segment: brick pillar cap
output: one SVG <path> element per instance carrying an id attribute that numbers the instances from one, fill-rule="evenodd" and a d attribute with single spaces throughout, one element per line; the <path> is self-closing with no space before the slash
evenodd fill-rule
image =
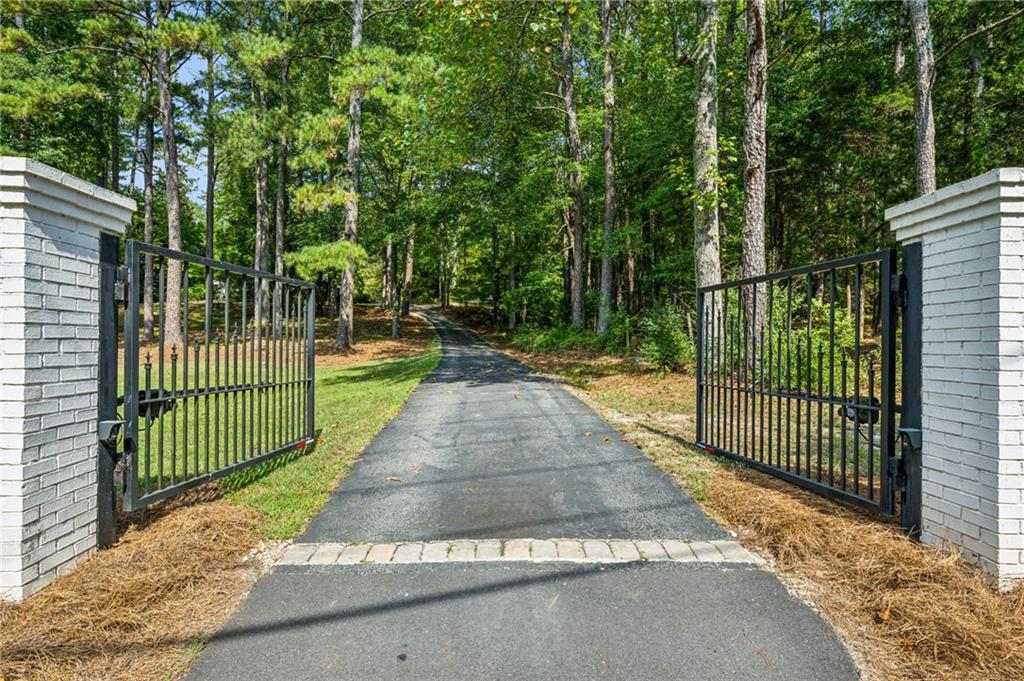
<path id="1" fill-rule="evenodd" d="M 41 210 L 58 215 L 115 235 L 122 235 L 137 205 L 134 199 L 100 187 L 40 162 L 24 157 L 0 156 L 0 217 L 24 218 L 29 210 Z"/>
<path id="2" fill-rule="evenodd" d="M 1014 214 L 1024 214 L 1024 168 L 1009 167 L 994 169 L 979 176 L 950 185 L 885 210 L 885 217 L 898 242 L 918 241 L 925 234 L 969 222 L 976 222 L 991 216 Z"/>

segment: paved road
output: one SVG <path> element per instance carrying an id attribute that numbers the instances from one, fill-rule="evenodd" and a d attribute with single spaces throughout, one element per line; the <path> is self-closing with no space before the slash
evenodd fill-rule
<path id="1" fill-rule="evenodd" d="M 830 628 L 811 610 L 790 595 L 770 572 L 742 563 L 619 562 L 591 563 L 505 561 L 412 564 L 280 565 L 258 582 L 241 610 L 212 641 L 188 674 L 189 680 L 374 679 L 857 679 L 856 668 Z M 715 540 L 729 537 L 638 451 L 573 396 L 434 314 L 429 315 L 444 342 L 444 356 L 437 370 L 412 394 L 401 414 L 377 437 L 300 541 L 315 542 L 533 538 L 601 538 Z"/>

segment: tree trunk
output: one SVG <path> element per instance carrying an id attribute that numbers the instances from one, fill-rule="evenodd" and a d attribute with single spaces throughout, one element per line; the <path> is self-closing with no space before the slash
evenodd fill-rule
<path id="1" fill-rule="evenodd" d="M 145 134 L 143 168 L 143 193 L 144 212 L 143 241 L 152 245 L 154 233 L 153 194 L 153 174 L 155 149 L 154 120 L 152 109 L 152 76 L 147 70 L 145 92 Z M 143 322 L 144 338 L 146 342 L 152 342 L 154 338 L 154 277 L 152 256 L 146 254 L 143 276 Z"/>
<path id="2" fill-rule="evenodd" d="M 906 4 L 901 4 L 897 6 L 896 32 L 897 38 L 894 50 L 893 65 L 894 74 L 898 76 L 902 71 L 906 64 L 906 48 L 904 42 L 905 31 L 907 23 L 907 9 Z"/>
<path id="3" fill-rule="evenodd" d="M 582 164 L 582 150 L 578 127 L 575 95 L 573 54 L 570 19 L 567 7 L 563 9 L 562 24 L 561 55 L 562 69 L 562 93 L 567 114 L 569 167 L 568 176 L 568 185 L 572 203 L 569 213 L 569 224 L 572 240 L 571 309 L 572 326 L 580 331 L 585 325 L 584 292 L 585 279 L 584 264 L 583 211 L 583 196 L 581 172 Z"/>
<path id="4" fill-rule="evenodd" d="M 935 135 L 932 105 L 932 91 L 934 82 L 935 68 L 929 14 L 928 0 L 908 0 L 911 18 L 911 29 L 914 46 L 915 78 L 915 167 L 916 191 L 919 196 L 935 191 L 936 187 L 935 146 Z"/>
<path id="5" fill-rule="evenodd" d="M 397 245 L 393 243 L 390 236 L 388 239 L 388 246 L 390 253 L 387 276 L 389 282 L 389 294 L 388 305 L 391 315 L 391 339 L 398 339 L 400 335 L 399 323 L 400 313 L 400 303 L 401 293 L 399 286 L 397 260 Z"/>
<path id="6" fill-rule="evenodd" d="M 765 227 L 767 82 L 766 11 L 766 0 L 747 0 L 747 79 L 745 93 L 745 116 L 743 134 L 743 146 L 746 158 L 742 243 L 742 274 L 744 278 L 759 276 L 765 273 Z M 762 326 L 765 304 L 765 288 L 762 283 L 752 287 L 743 287 L 743 301 L 748 337 L 755 340 Z"/>
<path id="7" fill-rule="evenodd" d="M 511 234 L 508 282 L 508 290 L 510 294 L 514 294 L 518 284 L 517 280 L 516 235 L 514 229 Z M 507 312 L 507 328 L 510 332 L 515 330 L 517 321 L 517 312 L 515 303 L 510 300 Z"/>
<path id="8" fill-rule="evenodd" d="M 279 138 L 278 149 L 277 180 L 275 204 L 275 274 L 282 277 L 284 273 L 285 226 L 286 212 L 286 190 L 288 171 L 289 140 L 286 133 L 282 132 Z M 283 92 L 286 92 L 289 84 L 289 60 L 286 59 L 283 69 L 281 83 Z"/>
<path id="9" fill-rule="evenodd" d="M 499 268 L 499 235 L 497 222 L 496 220 L 491 223 L 491 251 L 492 277 L 492 300 L 491 323 L 497 326 L 499 313 L 500 293 L 500 284 L 501 274 Z"/>
<path id="10" fill-rule="evenodd" d="M 614 151 L 614 112 L 615 102 L 614 93 L 615 83 L 612 50 L 612 11 L 611 0 L 602 0 L 601 9 L 602 35 L 604 51 L 603 76 L 603 101 L 604 115 L 603 146 L 605 185 L 605 197 L 603 221 L 603 245 L 601 259 L 600 297 L 596 332 L 601 335 L 605 334 L 608 328 L 613 296 L 613 258 L 612 249 L 613 233 L 616 217 L 616 197 Z"/>
<path id="11" fill-rule="evenodd" d="M 211 48 L 207 55 L 207 73 L 206 84 L 207 88 L 206 117 L 205 123 L 207 140 L 206 169 L 206 197 L 205 204 L 206 236 L 205 253 L 208 258 L 213 258 L 214 218 L 215 160 L 215 148 L 213 130 L 214 121 L 213 110 L 215 98 L 214 65 L 214 56 Z M 208 20 L 212 15 L 212 0 L 206 0 L 204 17 Z"/>
<path id="12" fill-rule="evenodd" d="M 274 257 L 274 273 L 279 276 L 284 276 L 284 266 L 286 199 L 287 167 L 288 139 L 282 134 L 279 140 L 278 151 L 275 202 Z M 284 303 L 280 295 L 275 296 L 273 315 L 275 329 L 279 328 L 283 317 L 282 310 Z"/>
<path id="13" fill-rule="evenodd" d="M 136 120 L 133 132 L 132 142 L 130 154 L 130 162 L 128 178 L 128 186 L 134 190 L 136 183 L 138 164 L 138 155 L 141 135 L 140 130 L 140 121 Z"/>
<path id="14" fill-rule="evenodd" d="M 401 315 L 408 316 L 410 312 L 414 266 L 414 259 L 415 237 L 414 231 L 410 229 L 407 234 L 406 238 L 405 255 L 405 266 L 402 290 L 402 298 Z"/>
<path id="15" fill-rule="evenodd" d="M 111 189 L 115 192 L 120 192 L 120 163 L 121 159 L 120 136 L 120 123 L 119 100 L 116 93 L 111 96 L 110 129 L 111 183 Z"/>
<path id="16" fill-rule="evenodd" d="M 170 52 L 165 47 L 157 46 L 157 64 L 159 99 L 159 107 L 163 131 L 167 221 L 168 225 L 168 249 L 181 250 L 181 213 L 180 184 L 177 152 Z M 164 262 L 167 268 L 164 342 L 172 346 L 181 346 L 185 340 L 182 335 L 181 317 L 182 271 L 181 262 L 172 259 Z M 160 6 L 162 20 L 168 20 L 170 12 L 170 0 L 161 0 Z"/>
<path id="17" fill-rule="evenodd" d="M 718 208 L 717 80 L 716 37 L 719 8 L 717 0 L 700 0 L 697 11 L 697 21 L 700 31 L 695 57 L 697 84 L 695 99 L 695 132 L 693 148 L 695 193 L 694 218 L 694 253 L 696 285 L 700 287 L 719 283 L 721 279 Z"/>
<path id="18" fill-rule="evenodd" d="M 393 281 L 391 274 L 393 267 L 393 246 L 391 237 L 388 235 L 382 255 L 382 270 L 381 285 L 382 283 L 380 306 L 383 309 L 390 309 L 393 286 Z"/>
<path id="19" fill-rule="evenodd" d="M 357 241 L 358 213 L 358 196 L 360 183 L 361 115 L 362 90 L 356 87 L 350 95 L 349 108 L 349 122 L 346 172 L 349 192 L 345 209 L 344 239 L 353 243 Z M 353 305 L 354 271 L 350 262 L 345 268 L 342 277 L 341 293 L 336 340 L 337 348 L 344 350 L 351 349 L 353 342 Z M 352 10 L 353 22 L 351 44 L 351 49 L 355 52 L 362 44 L 363 0 L 354 0 Z"/>
<path id="20" fill-rule="evenodd" d="M 256 227 L 254 251 L 254 269 L 261 271 L 267 271 L 269 266 L 269 217 L 268 194 L 268 161 L 265 157 L 261 156 L 255 160 L 255 179 Z M 268 281 L 262 278 L 256 290 L 257 298 L 254 313 L 254 322 L 257 327 L 261 326 L 266 318 L 268 307 Z"/>

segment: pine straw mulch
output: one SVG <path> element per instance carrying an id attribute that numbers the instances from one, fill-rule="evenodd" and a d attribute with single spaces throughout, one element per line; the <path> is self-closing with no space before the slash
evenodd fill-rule
<path id="1" fill-rule="evenodd" d="M 339 351 L 334 343 L 335 328 L 333 323 L 318 323 L 316 349 L 317 367 L 330 367 L 347 366 L 359 363 L 416 355 L 424 351 L 435 338 L 434 330 L 422 317 L 414 313 L 400 319 L 400 339 L 390 339 L 391 325 L 390 311 L 376 305 L 356 305 L 353 329 L 356 342 L 352 350 L 345 352 Z"/>
<path id="2" fill-rule="evenodd" d="M 258 520 L 257 511 L 230 505 L 207 491 L 205 500 L 201 491 L 128 517 L 129 525 L 115 547 L 95 554 L 33 596 L 18 604 L 0 602 L 0 679 L 66 680 L 173 679 L 181 675 L 204 641 L 228 620 L 253 582 L 258 571 L 244 559 L 261 538 L 253 528 Z"/>
<path id="3" fill-rule="evenodd" d="M 771 556 L 787 583 L 821 610 L 872 675 L 876 678 L 1001 680 L 1024 679 L 1024 585 L 1008 593 L 998 593 L 978 570 L 966 565 L 956 553 L 908 541 L 899 528 L 793 487 L 777 479 L 746 469 L 720 470 L 708 489 L 709 506 L 737 531 L 742 542 Z"/>

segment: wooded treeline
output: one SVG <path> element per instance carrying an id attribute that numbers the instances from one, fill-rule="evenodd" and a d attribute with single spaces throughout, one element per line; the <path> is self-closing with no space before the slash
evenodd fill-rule
<path id="1" fill-rule="evenodd" d="M 0 154 L 28 156 L 138 198 L 133 237 L 262 269 L 320 279 L 324 312 L 337 317 L 339 346 L 351 344 L 351 300 L 377 300 L 398 314 L 413 301 L 483 301 L 502 325 L 568 325 L 618 335 L 627 317 L 670 304 L 685 320 L 692 316 L 695 285 L 872 250 L 891 243 L 882 211 L 913 196 L 1001 165 L 1021 165 L 1024 130 L 1024 6 L 1010 2 L 774 0 L 675 2 L 604 0 L 589 2 L 354 0 L 346 3 L 275 0 L 0 0 Z"/>

